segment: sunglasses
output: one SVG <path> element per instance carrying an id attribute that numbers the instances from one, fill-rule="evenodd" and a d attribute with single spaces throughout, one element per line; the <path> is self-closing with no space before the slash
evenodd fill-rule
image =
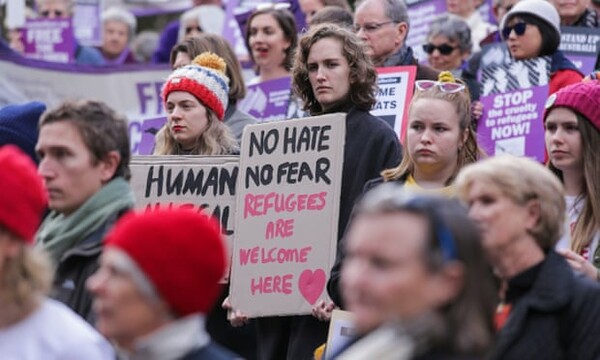
<path id="1" fill-rule="evenodd" d="M 426 91 L 431 89 L 437 86 L 440 90 L 445 93 L 455 93 L 463 91 L 466 86 L 460 83 L 450 82 L 443 82 L 428 80 L 419 80 L 415 82 L 415 86 L 418 90 L 422 91 Z"/>
<path id="2" fill-rule="evenodd" d="M 427 43 L 422 46 L 424 51 L 429 55 L 433 53 L 436 49 L 443 55 L 448 55 L 452 53 L 456 48 L 451 46 L 447 44 L 442 44 L 438 46 L 436 46 L 430 43 Z"/>
<path id="3" fill-rule="evenodd" d="M 191 32 L 195 30 L 201 33 L 203 32 L 203 29 L 199 26 L 193 27 L 195 26 L 185 27 L 185 33 L 186 35 L 191 33 Z"/>
<path id="4" fill-rule="evenodd" d="M 516 35 L 518 36 L 522 36 L 525 32 L 526 31 L 527 23 L 523 22 L 519 22 L 512 26 L 507 26 L 502 29 L 502 33 L 504 38 L 508 38 L 513 30 L 514 30 Z"/>
<path id="5" fill-rule="evenodd" d="M 41 12 L 42 17 L 46 18 L 50 16 L 51 14 L 55 16 L 56 17 L 63 17 L 65 14 L 60 10 L 46 10 Z"/>

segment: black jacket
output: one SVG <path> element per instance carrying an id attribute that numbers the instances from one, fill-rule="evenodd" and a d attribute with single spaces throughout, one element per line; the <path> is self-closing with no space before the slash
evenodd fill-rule
<path id="1" fill-rule="evenodd" d="M 51 297 L 65 304 L 91 324 L 94 324 L 94 316 L 92 310 L 92 295 L 87 291 L 85 283 L 90 276 L 98 269 L 99 265 L 98 260 L 103 248 L 103 241 L 104 237 L 118 219 L 129 210 L 124 210 L 108 218 L 106 222 L 95 231 L 73 248 L 65 252 L 57 265 L 55 276 L 52 288 Z"/>
<path id="2" fill-rule="evenodd" d="M 595 360 L 600 358 L 600 342 L 597 338 L 600 333 L 600 285 L 573 272 L 567 262 L 554 251 L 550 251 L 543 263 L 532 288 L 514 306 L 505 325 L 498 334 L 496 344 L 489 359 L 523 360 L 534 359 L 542 359 L 546 360 L 559 359 Z"/>

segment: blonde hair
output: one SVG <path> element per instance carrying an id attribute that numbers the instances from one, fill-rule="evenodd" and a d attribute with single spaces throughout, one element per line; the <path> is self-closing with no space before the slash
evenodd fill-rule
<path id="1" fill-rule="evenodd" d="M 475 133 L 470 125 L 471 121 L 471 104 L 470 95 L 467 87 L 461 80 L 457 79 L 448 71 L 444 71 L 439 74 L 438 79 L 439 83 L 458 83 L 465 86 L 463 90 L 453 93 L 448 93 L 441 90 L 438 86 L 434 86 L 426 90 L 416 90 L 409 107 L 409 114 L 417 100 L 423 99 L 435 99 L 447 101 L 453 105 L 459 119 L 459 123 L 460 135 L 467 131 L 467 137 L 463 144 L 458 149 L 458 160 L 454 171 L 450 177 L 446 180 L 446 185 L 450 185 L 460 170 L 465 166 L 475 162 L 480 158 L 485 157 L 485 153 L 478 145 Z M 403 179 L 414 173 L 415 169 L 415 165 L 409 153 L 406 145 L 403 145 L 403 156 L 400 164 L 394 168 L 384 170 L 381 174 L 385 181 L 389 181 Z"/>
<path id="2" fill-rule="evenodd" d="M 50 290 L 54 272 L 49 257 L 41 250 L 25 244 L 23 240 L 18 238 L 0 225 L 0 237 L 5 237 L 4 241 L 18 242 L 20 247 L 18 255 L 13 258 L 6 258 L 0 271 L 0 307 L 6 316 L 15 316 L 22 315 L 30 309 L 33 303 L 41 297 L 45 296 Z"/>
<path id="3" fill-rule="evenodd" d="M 507 155 L 500 155 L 465 167 L 458 175 L 456 182 L 457 196 L 465 202 L 470 189 L 475 181 L 480 181 L 497 187 L 503 194 L 522 207 L 530 200 L 535 200 L 539 202 L 540 213 L 538 224 L 528 232 L 544 251 L 551 250 L 562 235 L 566 208 L 563 186 L 560 181 L 549 169 L 533 160 L 526 158 Z"/>
<path id="4" fill-rule="evenodd" d="M 237 141 L 226 124 L 218 120 L 216 115 L 210 108 L 206 107 L 206 111 L 208 120 L 208 126 L 197 139 L 191 151 L 185 151 L 181 146 L 174 138 L 168 125 L 168 123 L 163 126 L 156 135 L 156 146 L 153 155 L 178 155 L 182 154 L 193 155 L 227 155 L 237 153 L 239 149 Z"/>

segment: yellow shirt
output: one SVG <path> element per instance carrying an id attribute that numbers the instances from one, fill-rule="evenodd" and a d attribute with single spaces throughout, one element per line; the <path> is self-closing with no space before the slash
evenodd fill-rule
<path id="1" fill-rule="evenodd" d="M 410 191 L 419 193 L 427 195 L 441 195 L 450 198 L 455 196 L 455 189 L 454 185 L 452 185 L 440 188 L 431 189 L 423 188 L 417 183 L 412 175 L 409 175 L 406 180 L 404 184 L 404 189 Z"/>

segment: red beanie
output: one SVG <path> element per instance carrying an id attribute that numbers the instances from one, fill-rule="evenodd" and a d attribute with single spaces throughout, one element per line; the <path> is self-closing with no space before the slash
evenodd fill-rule
<path id="1" fill-rule="evenodd" d="M 568 108 L 584 116 L 600 132 L 600 81 L 596 80 L 580 82 L 562 88 L 548 98 L 545 107 L 544 121 L 551 109 L 558 107 L 563 107 Z"/>
<path id="2" fill-rule="evenodd" d="M 178 209 L 138 213 L 131 212 L 120 219 L 105 240 L 105 245 L 116 247 L 123 251 L 137 264 L 154 286 L 162 299 L 167 302 L 173 311 L 179 316 L 185 316 L 194 313 L 208 313 L 212 308 L 219 294 L 221 287 L 219 283 L 225 273 L 227 260 L 225 244 L 220 232 L 218 223 L 213 218 L 188 210 Z"/>
<path id="3" fill-rule="evenodd" d="M 47 196 L 41 178 L 38 174 L 34 163 L 26 154 L 14 145 L 7 145 L 0 148 L 0 224 L 5 228 L 29 244 L 33 243 L 34 236 L 38 228 L 47 203 Z"/>

